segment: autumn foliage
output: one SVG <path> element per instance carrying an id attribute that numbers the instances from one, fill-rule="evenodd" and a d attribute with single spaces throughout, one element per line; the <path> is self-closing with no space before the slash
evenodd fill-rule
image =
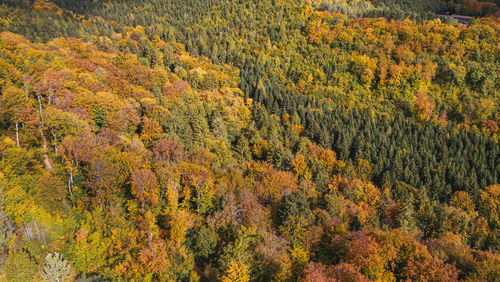
<path id="1" fill-rule="evenodd" d="M 500 277 L 500 207 L 498 123 L 498 37 L 500 24 L 493 18 L 478 18 L 465 26 L 422 11 L 418 3 L 402 3 L 391 14 L 389 1 L 191 1 L 129 1 L 125 3 L 94 1 L 33 1 L 10 0 L 0 3 L 0 281 L 36 281 L 64 276 L 65 281 L 319 281 L 493 281 Z M 480 16 L 496 4 L 475 1 L 449 2 L 450 7 Z"/>

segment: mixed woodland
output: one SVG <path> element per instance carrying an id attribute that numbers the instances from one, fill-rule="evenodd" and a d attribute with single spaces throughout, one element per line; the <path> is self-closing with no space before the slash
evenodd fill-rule
<path id="1" fill-rule="evenodd" d="M 500 18 L 492 15 L 499 10 L 500 1 L 289 0 L 134 0 L 0 0 L 0 281 L 492 281 L 499 281 L 500 269 Z M 475 17 L 467 24 L 459 23 L 447 14 L 461 14 Z"/>

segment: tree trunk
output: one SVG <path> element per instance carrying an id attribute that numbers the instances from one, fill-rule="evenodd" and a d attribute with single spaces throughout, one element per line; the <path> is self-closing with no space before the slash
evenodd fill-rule
<path id="1" fill-rule="evenodd" d="M 26 97 L 27 98 L 29 98 L 29 91 L 31 83 L 34 81 L 34 77 L 30 75 L 24 75 L 23 78 L 23 83 L 25 91 Z"/>
<path id="2" fill-rule="evenodd" d="M 42 139 L 42 147 L 44 156 L 43 161 L 47 170 L 48 170 L 51 174 L 53 170 L 53 166 L 48 153 L 47 145 L 47 141 L 43 132 L 43 130 L 44 129 L 40 128 L 40 131 Z"/>
<path id="3" fill-rule="evenodd" d="M 69 175 L 68 185 L 68 189 L 70 196 L 73 196 L 72 190 L 73 178 L 72 168 L 70 168 Z"/>
<path id="4" fill-rule="evenodd" d="M 54 139 L 54 150 L 57 155 L 57 136 L 52 128 L 51 133 Z"/>
<path id="5" fill-rule="evenodd" d="M 17 121 L 15 125 L 16 127 L 16 143 L 17 147 L 20 147 L 19 140 L 19 130 L 18 123 Z"/>
<path id="6" fill-rule="evenodd" d="M 44 123 L 43 119 L 42 110 L 41 99 L 39 95 L 37 95 L 37 97 L 39 105 L 39 113 L 41 121 L 41 124 L 43 128 L 43 123 Z"/>
<path id="7" fill-rule="evenodd" d="M 200 187 L 198 186 L 196 187 L 197 197 L 197 212 L 199 215 L 200 203 Z"/>
<path id="8" fill-rule="evenodd" d="M 39 112 L 41 123 L 40 129 L 40 133 L 42 140 L 42 147 L 44 156 L 43 161 L 46 168 L 51 174 L 53 170 L 53 166 L 51 162 L 50 158 L 48 154 L 47 144 L 47 140 L 44 134 L 43 129 L 43 122 L 44 124 L 42 110 L 41 99 L 39 95 L 37 95 L 38 100 L 39 104 Z"/>

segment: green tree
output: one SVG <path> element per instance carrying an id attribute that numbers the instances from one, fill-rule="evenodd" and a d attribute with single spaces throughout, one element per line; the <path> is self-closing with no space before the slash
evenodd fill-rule
<path id="1" fill-rule="evenodd" d="M 17 250 L 15 251 L 11 251 L 7 260 L 5 267 L 5 276 L 8 281 L 32 281 L 37 272 L 38 266 L 36 262 L 30 255 L 30 254 L 23 250 Z"/>

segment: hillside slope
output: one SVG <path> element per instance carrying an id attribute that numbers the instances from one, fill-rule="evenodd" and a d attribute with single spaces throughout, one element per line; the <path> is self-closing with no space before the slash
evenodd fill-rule
<path id="1" fill-rule="evenodd" d="M 500 147 L 498 143 L 500 71 L 500 22 L 495 18 L 477 18 L 468 26 L 440 19 L 423 4 L 412 21 L 404 13 L 389 19 L 352 13 L 305 1 L 194 1 L 190 6 L 181 1 L 38 1 L 0 0 L 0 261 L 0 280 L 142 281 L 199 280 L 245 281 L 426 280 L 493 280 L 500 276 Z"/>

